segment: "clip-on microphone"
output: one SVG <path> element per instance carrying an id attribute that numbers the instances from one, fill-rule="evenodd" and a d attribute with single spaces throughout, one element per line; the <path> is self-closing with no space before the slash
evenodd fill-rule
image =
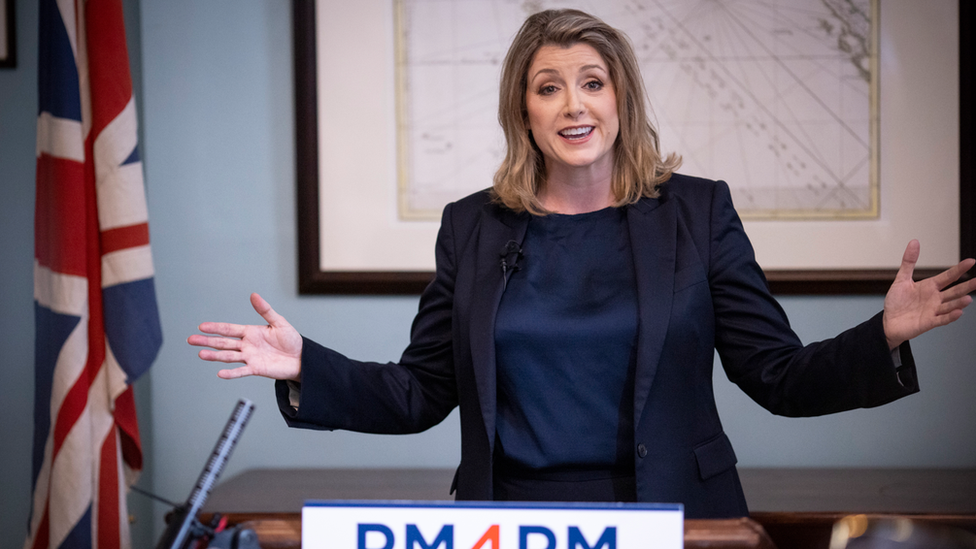
<path id="1" fill-rule="evenodd" d="M 511 274 L 520 270 L 519 260 L 524 257 L 523 251 L 518 242 L 514 240 L 510 240 L 500 249 L 500 265 L 503 276 L 503 290 Z"/>

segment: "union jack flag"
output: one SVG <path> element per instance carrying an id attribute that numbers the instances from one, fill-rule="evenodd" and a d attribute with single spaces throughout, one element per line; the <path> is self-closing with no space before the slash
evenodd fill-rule
<path id="1" fill-rule="evenodd" d="M 131 383 L 147 370 L 155 358 L 162 340 L 154 287 L 142 169 L 137 146 L 137 126 L 120 0 L 39 0 L 39 108 L 37 135 L 34 289 L 36 334 L 33 469 L 33 497 L 25 548 L 115 548 L 131 546 L 125 495 L 143 463 Z"/>

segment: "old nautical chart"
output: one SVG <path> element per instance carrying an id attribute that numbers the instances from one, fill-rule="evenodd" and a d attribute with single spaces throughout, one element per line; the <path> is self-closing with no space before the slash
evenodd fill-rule
<path id="1" fill-rule="evenodd" d="M 436 219 L 446 203 L 488 186 L 505 150 L 497 120 L 498 75 L 507 48 L 525 17 L 540 9 L 574 7 L 596 15 L 628 34 L 638 56 L 664 151 L 675 151 L 683 157 L 682 173 L 728 181 L 742 217 L 762 219 L 873 218 L 878 216 L 877 147 L 877 0 L 607 0 L 588 2 L 545 0 L 395 0 L 395 15 L 398 118 L 398 179 L 400 214 L 402 219 Z"/>

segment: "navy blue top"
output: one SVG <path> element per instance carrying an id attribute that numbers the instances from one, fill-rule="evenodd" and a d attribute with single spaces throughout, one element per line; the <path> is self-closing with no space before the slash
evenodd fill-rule
<path id="1" fill-rule="evenodd" d="M 587 479 L 586 472 L 633 474 L 633 395 L 638 317 L 635 274 L 625 210 L 610 208 L 578 215 L 555 214 L 531 218 L 522 247 L 524 254 L 507 285 L 498 310 L 495 326 L 498 392 L 497 442 L 500 446 L 497 458 L 501 472 L 538 473 L 580 472 Z"/>

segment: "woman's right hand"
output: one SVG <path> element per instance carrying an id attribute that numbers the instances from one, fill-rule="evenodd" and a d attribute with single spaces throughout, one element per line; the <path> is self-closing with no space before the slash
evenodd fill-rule
<path id="1" fill-rule="evenodd" d="M 220 370 L 217 376 L 227 379 L 256 375 L 274 379 L 301 381 L 301 356 L 303 341 L 299 332 L 287 322 L 285 318 L 275 312 L 267 302 L 256 293 L 251 293 L 250 300 L 253 307 L 268 325 L 245 325 L 210 322 L 202 323 L 198 329 L 206 335 L 193 334 L 186 341 L 191 345 L 209 348 L 199 350 L 198 356 L 203 360 L 227 363 L 244 363 L 244 366 Z"/>

